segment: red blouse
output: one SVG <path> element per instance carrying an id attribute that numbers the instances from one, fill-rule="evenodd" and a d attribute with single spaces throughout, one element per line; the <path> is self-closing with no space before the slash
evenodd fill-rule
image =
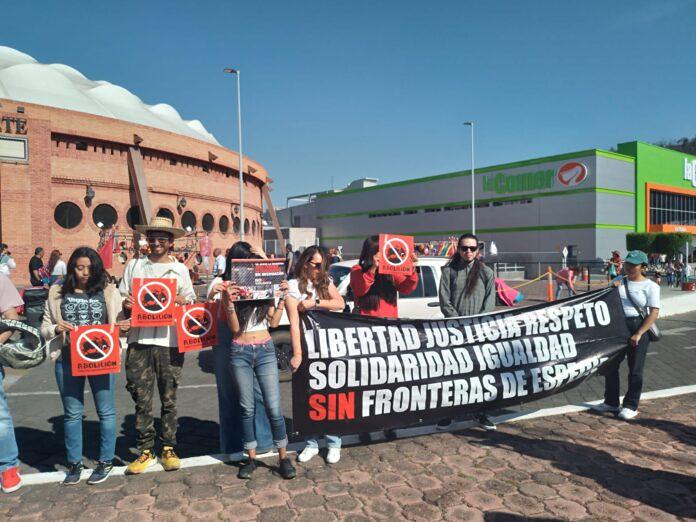
<path id="1" fill-rule="evenodd" d="M 375 275 L 369 271 L 364 271 L 359 264 L 352 267 L 350 274 L 350 285 L 356 299 L 367 294 L 374 283 L 375 279 Z M 403 275 L 393 275 L 394 284 L 398 292 L 405 295 L 411 294 L 416 288 L 418 284 L 418 274 L 415 269 L 412 274 L 407 276 Z M 381 298 L 378 308 L 374 310 L 368 310 L 360 309 L 359 313 L 363 315 L 392 318 L 398 318 L 398 308 L 397 304 L 391 304 Z"/>

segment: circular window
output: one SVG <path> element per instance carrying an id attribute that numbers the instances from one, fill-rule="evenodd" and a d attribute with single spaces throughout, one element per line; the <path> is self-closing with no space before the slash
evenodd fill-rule
<path id="1" fill-rule="evenodd" d="M 219 226 L 220 232 L 224 234 L 228 232 L 229 228 L 229 218 L 226 216 L 222 216 L 219 221 Z"/>
<path id="2" fill-rule="evenodd" d="M 160 208 L 157 213 L 158 218 L 159 217 L 163 217 L 169 219 L 174 223 L 174 215 L 172 211 L 166 208 Z"/>
<path id="3" fill-rule="evenodd" d="M 205 231 L 209 232 L 213 230 L 214 226 L 214 218 L 211 214 L 207 213 L 203 215 L 202 222 L 202 226 Z"/>
<path id="4" fill-rule="evenodd" d="M 256 221 L 253 221 L 252 224 L 252 235 L 256 235 L 257 229 L 257 225 Z"/>
<path id="5" fill-rule="evenodd" d="M 249 234 L 250 226 L 249 220 L 247 219 L 245 219 L 244 224 L 244 232 L 245 234 Z"/>
<path id="6" fill-rule="evenodd" d="M 235 217 L 233 223 L 233 231 L 235 234 L 239 234 L 240 232 L 240 223 L 241 223 L 239 218 Z"/>
<path id="7" fill-rule="evenodd" d="M 94 210 L 92 215 L 94 223 L 100 228 L 107 229 L 115 225 L 118 220 L 118 215 L 116 210 L 111 205 L 105 204 L 99 204 Z"/>
<path id="8" fill-rule="evenodd" d="M 195 230 L 196 226 L 196 218 L 192 211 L 187 211 L 183 213 L 181 220 L 182 227 L 189 232 Z"/>
<path id="9" fill-rule="evenodd" d="M 134 229 L 136 225 L 143 225 L 140 213 L 140 209 L 139 206 L 133 206 L 127 211 L 126 218 L 127 223 L 131 229 Z"/>
<path id="10" fill-rule="evenodd" d="M 63 228 L 68 229 L 74 228 L 80 224 L 83 216 L 82 212 L 78 205 L 71 202 L 61 202 L 55 209 L 54 214 L 54 218 L 57 224 Z"/>

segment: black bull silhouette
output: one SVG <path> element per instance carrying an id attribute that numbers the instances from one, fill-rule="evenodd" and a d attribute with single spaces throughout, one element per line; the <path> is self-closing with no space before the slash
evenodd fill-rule
<path id="1" fill-rule="evenodd" d="M 109 338 L 101 334 L 93 335 L 89 340 L 85 338 L 80 347 L 85 358 L 96 360 L 103 358 L 103 353 L 108 353 L 110 346 Z M 101 350 L 101 354 L 97 348 L 97 347 Z"/>
<path id="2" fill-rule="evenodd" d="M 167 303 L 167 295 L 166 290 L 149 287 L 147 291 L 142 294 L 142 306 L 147 310 L 153 312 L 158 312 L 165 308 Z"/>

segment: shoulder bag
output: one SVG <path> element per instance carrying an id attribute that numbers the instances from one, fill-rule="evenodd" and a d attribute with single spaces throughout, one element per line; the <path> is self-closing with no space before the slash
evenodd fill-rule
<path id="1" fill-rule="evenodd" d="M 625 276 L 623 280 L 627 297 L 640 316 L 644 320 L 649 315 L 645 309 L 641 309 L 634 300 L 629 291 L 628 280 Z M 651 342 L 656 342 L 660 341 L 663 335 L 658 326 L 656 322 L 649 328 L 648 333 Z"/>

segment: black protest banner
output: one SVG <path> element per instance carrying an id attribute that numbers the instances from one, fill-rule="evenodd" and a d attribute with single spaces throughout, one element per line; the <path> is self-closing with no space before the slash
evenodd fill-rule
<path id="1" fill-rule="evenodd" d="M 600 370 L 611 358 L 624 350 L 629 336 L 617 288 L 597 291 L 555 302 L 486 315 L 432 320 L 387 319 L 317 311 L 312 311 L 303 317 L 303 363 L 293 378 L 293 418 L 295 431 L 301 435 L 347 434 L 434 423 L 441 419 L 533 401 L 572 388 Z"/>

